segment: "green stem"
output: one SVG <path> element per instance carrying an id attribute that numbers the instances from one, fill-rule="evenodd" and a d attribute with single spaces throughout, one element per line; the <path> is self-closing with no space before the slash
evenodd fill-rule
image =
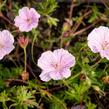
<path id="1" fill-rule="evenodd" d="M 77 74 L 73 76 L 73 79 L 77 77 L 82 73 L 80 72 L 81 73 L 77 73 Z"/>
<path id="2" fill-rule="evenodd" d="M 8 109 L 7 105 L 6 107 L 6 102 L 3 102 L 3 105 L 4 109 Z"/>
<path id="3" fill-rule="evenodd" d="M 64 102 L 61 101 L 63 100 L 61 100 L 55 96 L 53 94 L 52 96 L 53 98 L 62 105 L 63 109 L 67 109 L 66 104 L 65 106 Z"/>
<path id="4" fill-rule="evenodd" d="M 72 89 L 67 82 L 63 79 L 62 82 L 70 89 Z"/>
<path id="5" fill-rule="evenodd" d="M 72 87 L 70 87 L 68 83 L 67 84 L 67 80 L 66 82 L 64 79 L 62 80 L 65 85 L 70 89 L 72 89 Z M 72 80 L 77 77 L 81 74 L 81 72 L 75 75 L 71 78 Z"/>
<path id="6" fill-rule="evenodd" d="M 32 32 L 32 33 L 34 37 L 32 43 L 31 52 L 32 56 L 32 60 L 35 65 L 37 66 L 36 62 L 34 60 L 34 53 L 33 55 L 34 51 L 34 44 L 36 40 L 37 42 L 37 37 L 39 33 L 39 32 L 33 29 Z"/>
<path id="7" fill-rule="evenodd" d="M 7 1 L 8 0 L 3 1 L 3 2 L 0 6 L 0 13 L 2 9 L 5 5 Z"/>
<path id="8" fill-rule="evenodd" d="M 63 46 L 63 35 L 61 35 L 60 38 L 60 48 L 64 47 Z"/>
<path id="9" fill-rule="evenodd" d="M 36 62 L 34 60 L 34 53 L 33 55 L 34 49 L 34 45 L 35 41 L 37 38 L 36 34 L 33 39 L 32 44 L 31 50 L 32 58 L 33 63 L 37 66 Z"/>
<path id="10" fill-rule="evenodd" d="M 90 67 L 93 68 L 95 67 L 101 62 L 102 58 L 99 60 L 93 65 Z"/>
<path id="11" fill-rule="evenodd" d="M 27 60 L 26 49 L 25 47 L 24 50 L 24 70 L 26 73 L 26 68 Z"/>

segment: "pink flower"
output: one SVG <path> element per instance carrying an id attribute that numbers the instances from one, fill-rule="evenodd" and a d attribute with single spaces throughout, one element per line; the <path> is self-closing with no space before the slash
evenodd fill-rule
<path id="1" fill-rule="evenodd" d="M 4 31 L 0 31 L 0 60 L 6 55 L 10 53 L 14 48 L 13 42 L 14 44 L 14 38 L 12 34 L 7 30 L 2 30 Z"/>
<path id="2" fill-rule="evenodd" d="M 36 11 L 34 8 L 30 8 L 30 9 L 27 7 L 23 7 L 23 8 L 19 10 L 19 16 L 16 16 L 15 20 L 14 18 L 15 24 L 15 26 L 19 27 L 19 30 L 23 32 L 28 32 L 32 30 L 32 29 L 37 27 L 38 25 L 39 20 L 40 16 Z"/>
<path id="3" fill-rule="evenodd" d="M 59 49 L 55 50 L 53 52 L 51 51 L 47 51 L 43 53 L 42 54 L 40 58 L 38 60 L 38 66 L 42 69 L 42 73 L 40 75 L 41 80 L 45 81 L 49 81 L 51 79 L 55 80 L 59 80 L 65 78 L 67 78 L 71 76 L 71 73 L 70 68 L 75 65 L 75 57 L 66 50 L 62 49 Z"/>
<path id="4" fill-rule="evenodd" d="M 93 52 L 96 53 L 100 53 L 101 57 L 104 58 L 104 57 L 109 60 L 109 28 L 107 27 L 101 26 L 99 27 L 94 29 L 88 36 L 88 45 Z"/>

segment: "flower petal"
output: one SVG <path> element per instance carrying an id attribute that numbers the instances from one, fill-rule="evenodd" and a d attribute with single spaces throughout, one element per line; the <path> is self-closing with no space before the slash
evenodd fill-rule
<path id="1" fill-rule="evenodd" d="M 51 78 L 49 75 L 49 73 L 45 71 L 42 71 L 42 72 L 39 77 L 41 77 L 39 78 L 43 81 L 47 81 L 46 82 L 50 80 Z"/>
<path id="2" fill-rule="evenodd" d="M 19 10 L 19 16 L 23 19 L 27 19 L 29 15 L 29 8 L 27 7 L 23 7 L 23 8 Z"/>
<path id="3" fill-rule="evenodd" d="M 60 80 L 64 78 L 62 74 L 60 73 L 62 72 L 54 72 L 56 71 L 49 73 L 50 77 L 54 80 Z"/>
<path id="4" fill-rule="evenodd" d="M 75 65 L 75 57 L 70 53 L 66 50 L 62 49 L 57 49 L 59 50 L 54 50 L 54 52 L 53 52 L 55 56 L 56 58 L 57 56 L 57 62 L 58 60 L 60 64 L 61 62 L 61 64 L 63 67 L 64 68 L 69 68 Z"/>
<path id="5" fill-rule="evenodd" d="M 38 66 L 43 70 L 49 71 L 53 71 L 54 69 L 52 66 L 53 62 L 54 64 L 53 59 L 54 61 L 53 53 L 51 51 L 47 51 L 43 53 L 42 54 L 41 56 L 38 60 Z"/>
<path id="6" fill-rule="evenodd" d="M 63 77 L 67 78 L 71 76 L 71 72 L 70 69 L 64 69 L 62 72 Z"/>

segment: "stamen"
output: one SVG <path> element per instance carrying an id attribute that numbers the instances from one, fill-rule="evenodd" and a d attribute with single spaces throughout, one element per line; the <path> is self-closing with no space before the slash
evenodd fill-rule
<path id="1" fill-rule="evenodd" d="M 104 42 L 102 45 L 102 49 L 105 50 L 109 49 L 109 42 L 105 41 Z"/>

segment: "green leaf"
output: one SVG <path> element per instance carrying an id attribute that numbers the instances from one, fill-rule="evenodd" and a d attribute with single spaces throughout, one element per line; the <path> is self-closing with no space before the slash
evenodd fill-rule
<path id="1" fill-rule="evenodd" d="M 54 12 L 55 10 L 58 6 L 56 0 L 43 0 L 42 2 L 38 4 L 38 9 L 40 14 L 44 15 L 44 16 L 52 14 L 53 10 Z"/>
<path id="2" fill-rule="evenodd" d="M 57 26 L 57 22 L 60 21 L 56 18 L 52 18 L 54 17 L 47 16 L 47 23 L 48 23 L 50 27 L 55 26 Z"/>
<path id="3" fill-rule="evenodd" d="M 87 107 L 87 109 L 96 109 L 97 106 L 94 104 L 90 102 L 86 105 Z"/>

